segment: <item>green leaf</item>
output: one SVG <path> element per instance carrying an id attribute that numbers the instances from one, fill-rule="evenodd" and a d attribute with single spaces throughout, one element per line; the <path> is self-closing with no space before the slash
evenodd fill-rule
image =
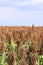
<path id="1" fill-rule="evenodd" d="M 15 50 L 17 45 L 13 39 L 11 41 L 11 50 Z"/>

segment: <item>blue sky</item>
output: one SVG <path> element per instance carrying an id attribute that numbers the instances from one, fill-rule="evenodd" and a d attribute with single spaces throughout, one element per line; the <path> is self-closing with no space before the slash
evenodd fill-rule
<path id="1" fill-rule="evenodd" d="M 13 25 L 18 26 L 31 26 L 33 24 L 39 26 L 43 26 L 43 0 L 0 0 L 0 27 L 2 25 L 6 26 L 4 25 L 8 25 L 15 26 Z"/>

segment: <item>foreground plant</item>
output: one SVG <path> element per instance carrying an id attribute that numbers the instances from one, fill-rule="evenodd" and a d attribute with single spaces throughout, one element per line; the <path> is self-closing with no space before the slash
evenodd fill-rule
<path id="1" fill-rule="evenodd" d="M 22 40 L 20 43 L 20 40 L 17 40 L 17 41 L 12 38 L 10 41 L 10 44 L 7 38 L 5 37 L 0 43 L 0 65 L 37 65 L 35 64 L 39 65 L 43 65 L 43 55 L 40 55 L 40 42 L 39 40 L 36 44 L 35 39 L 34 41 L 32 40 L 33 41 L 29 40 L 24 42 Z M 2 41 L 3 41 L 3 42 L 2 43 Z M 37 48 L 36 49 L 36 47 L 37 47 Z M 33 60 L 34 60 L 34 61 L 33 62 Z"/>

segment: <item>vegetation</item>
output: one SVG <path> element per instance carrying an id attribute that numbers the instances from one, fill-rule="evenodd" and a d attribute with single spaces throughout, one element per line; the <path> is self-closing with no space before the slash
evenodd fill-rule
<path id="1" fill-rule="evenodd" d="M 2 27 L 1 25 L 0 30 L 0 65 L 43 65 L 43 28 L 41 27 L 34 27 L 34 25 L 31 27 L 20 27 L 22 28 L 18 27 Z M 39 32 L 40 32 L 40 33 L 39 34 Z"/>

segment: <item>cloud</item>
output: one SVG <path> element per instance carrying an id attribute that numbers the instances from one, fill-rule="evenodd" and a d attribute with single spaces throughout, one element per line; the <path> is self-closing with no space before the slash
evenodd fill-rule
<path id="1" fill-rule="evenodd" d="M 5 2 L 10 0 L 0 0 L 0 2 Z"/>
<path id="2" fill-rule="evenodd" d="M 26 19 L 26 20 L 38 18 L 41 14 L 42 16 L 43 14 L 40 13 L 43 13 L 43 11 L 27 11 L 21 10 L 17 8 L 9 7 L 0 7 L 0 20 L 14 20 L 14 21 L 18 19 L 24 19 L 22 20 Z"/>
<path id="3" fill-rule="evenodd" d="M 1 20 L 3 24 L 10 25 L 14 25 L 15 24 L 16 25 L 25 25 L 34 24 L 35 21 L 35 25 L 38 21 L 43 21 L 43 10 L 36 11 L 38 10 L 35 11 L 33 9 L 32 11 L 20 9 L 15 7 L 4 6 L 0 6 L 0 22 Z M 14 24 L 12 23 L 14 22 Z M 3 23 L 4 22 L 6 23 Z M 28 22 L 29 22 L 29 23 L 28 24 Z"/>
<path id="4" fill-rule="evenodd" d="M 9 19 L 7 20 L 15 18 L 16 12 L 16 8 L 8 7 L 2 7 L 4 6 L 0 7 L 0 21 L 2 19 L 6 20 L 4 19 Z"/>
<path id="5" fill-rule="evenodd" d="M 24 7 L 25 6 L 34 5 L 38 4 L 43 3 L 43 0 L 22 0 L 20 1 L 16 1 L 12 3 L 12 5 L 19 6 L 20 8 L 20 6 Z"/>

